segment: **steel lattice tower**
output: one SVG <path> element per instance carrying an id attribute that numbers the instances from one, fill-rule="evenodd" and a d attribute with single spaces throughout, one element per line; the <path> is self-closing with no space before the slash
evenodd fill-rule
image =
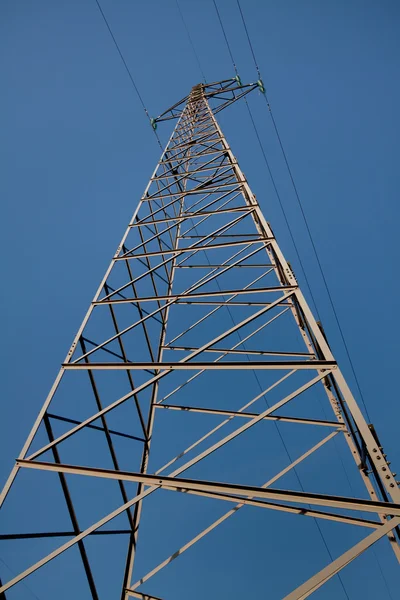
<path id="1" fill-rule="evenodd" d="M 291 592 L 283 586 L 279 597 L 288 600 L 307 598 L 385 535 L 399 560 L 400 491 L 372 426 L 367 424 L 333 356 L 320 324 L 316 321 L 242 171 L 215 118 L 215 114 L 262 83 L 242 86 L 236 79 L 195 86 L 187 97 L 160 116 L 157 121 L 177 119 L 177 124 L 69 350 L 60 371 L 5 486 L 1 498 L 5 511 L 20 494 L 33 512 L 46 498 L 49 479 L 63 492 L 51 498 L 52 530 L 39 530 L 48 514 L 35 513 L 35 518 L 21 520 L 20 529 L 0 536 L 7 543 L 30 544 L 39 538 L 53 544 L 30 567 L 23 566 L 0 590 L 9 599 L 26 576 L 40 569 L 49 573 L 56 557 L 73 547 L 83 566 L 86 579 L 76 585 L 76 598 L 120 597 L 153 600 L 195 597 L 195 584 L 183 595 L 163 588 L 162 575 L 176 557 L 175 568 L 198 547 L 208 553 L 205 539 L 247 511 L 269 532 L 271 514 L 284 519 L 289 532 L 297 520 L 313 525 L 314 520 L 347 530 L 361 528 L 359 540 L 321 569 L 310 564 Z M 97 584 L 96 550 L 105 538 L 123 540 L 124 559 L 108 545 L 119 566 L 112 593 L 102 594 Z M 353 466 L 354 485 L 364 489 L 364 499 L 336 490 L 336 477 L 326 472 L 339 462 L 335 442 L 344 447 Z M 289 460 L 278 453 L 276 435 L 278 421 L 302 451 Z M 168 521 L 182 517 L 184 524 L 176 527 L 179 546 L 158 557 L 168 546 Z M 311 485 L 297 486 L 288 478 L 304 463 L 310 465 Z M 210 589 L 207 598 L 237 597 Z M 194 505 L 194 527 L 186 524 Z M 282 562 L 291 554 L 289 541 Z M 147 558 L 141 562 L 141 547 Z M 55 518 L 61 527 L 54 531 Z"/>

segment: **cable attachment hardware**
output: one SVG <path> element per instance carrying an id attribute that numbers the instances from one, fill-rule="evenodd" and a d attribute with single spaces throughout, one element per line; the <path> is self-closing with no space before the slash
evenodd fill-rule
<path id="1" fill-rule="evenodd" d="M 242 87 L 242 82 L 240 76 L 237 74 L 234 79 L 235 79 L 240 87 Z"/>
<path id="2" fill-rule="evenodd" d="M 157 123 L 155 118 L 150 118 L 150 123 L 153 129 L 156 130 L 157 128 Z"/>
<path id="3" fill-rule="evenodd" d="M 265 93 L 265 88 L 262 80 L 260 78 L 257 82 L 257 84 L 260 90 L 264 95 Z"/>

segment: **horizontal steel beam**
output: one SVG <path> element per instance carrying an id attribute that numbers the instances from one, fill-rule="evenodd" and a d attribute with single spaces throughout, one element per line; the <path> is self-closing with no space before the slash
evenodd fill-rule
<path id="1" fill-rule="evenodd" d="M 161 300 L 175 301 L 180 299 L 184 299 L 232 295 L 232 294 L 239 295 L 263 293 L 274 293 L 286 290 L 295 290 L 299 286 L 280 286 L 274 286 L 270 287 L 241 289 L 221 290 L 202 292 L 177 294 L 161 295 L 145 297 L 140 297 L 121 299 L 100 299 L 92 304 L 96 306 L 107 304 L 119 304 L 137 302 L 153 302 Z M 222 301 L 221 304 L 228 304 Z"/>
<path id="2" fill-rule="evenodd" d="M 68 370 L 78 369 L 85 370 L 191 370 L 206 369 L 221 370 L 236 370 L 240 369 L 247 370 L 261 370 L 265 369 L 272 370 L 287 370 L 295 368 L 299 370 L 322 369 L 334 369 L 338 367 L 335 361 L 307 360 L 302 361 L 249 361 L 221 362 L 217 363 L 213 362 L 196 361 L 190 362 L 151 362 L 95 363 L 65 363 L 61 366 Z"/>
<path id="3" fill-rule="evenodd" d="M 116 261 L 144 258 L 155 256 L 163 256 L 169 254 L 179 255 L 186 252 L 192 252 L 205 251 L 230 247 L 249 244 L 259 244 L 268 243 L 275 240 L 272 238 L 261 238 L 256 240 L 249 240 L 229 242 L 218 244 L 212 244 L 200 246 L 190 246 L 186 248 L 181 248 L 172 250 L 168 250 L 138 254 L 119 256 L 114 259 Z"/>
<path id="4" fill-rule="evenodd" d="M 248 355 L 273 356 L 284 356 L 288 357 L 291 356 L 312 357 L 316 355 L 306 352 L 287 352 L 271 351 L 267 351 L 248 349 L 240 349 L 240 350 L 232 348 L 233 349 L 225 348 L 209 348 L 203 351 L 205 352 L 222 353 L 227 354 Z M 193 347 L 179 346 L 166 345 L 161 347 L 164 349 L 179 351 L 193 351 L 197 349 Z"/>
<path id="5" fill-rule="evenodd" d="M 166 404 L 156 404 L 156 408 L 187 412 L 203 413 L 224 416 L 229 416 L 247 418 L 253 418 L 258 416 L 258 413 L 241 412 L 218 409 L 212 409 L 199 407 L 185 406 Z M 263 420 L 277 421 L 311 425 L 331 427 L 345 431 L 347 426 L 337 421 L 318 420 L 295 417 L 282 416 L 278 415 L 270 415 L 264 417 Z"/>
<path id="6" fill-rule="evenodd" d="M 45 532 L 25 533 L 3 534 L 0 535 L 0 540 L 8 540 L 31 539 L 45 538 L 60 537 L 73 537 L 78 533 L 73 531 L 57 531 L 55 532 Z M 130 529 L 121 529 L 119 530 L 99 530 L 93 531 L 90 535 L 123 535 L 127 534 L 130 535 L 133 531 Z"/>
<path id="7" fill-rule="evenodd" d="M 149 486 L 155 486 L 170 490 L 183 492 L 192 491 L 240 496 L 249 496 L 269 500 L 303 503 L 341 509 L 362 511 L 395 516 L 400 516 L 400 504 L 339 496 L 276 489 L 272 488 L 267 489 L 254 486 L 249 486 L 219 482 L 213 482 L 190 479 L 103 469 L 90 467 L 83 467 L 79 466 L 18 459 L 17 466 L 43 470 L 103 478 L 122 481 L 128 481 L 142 483 Z"/>

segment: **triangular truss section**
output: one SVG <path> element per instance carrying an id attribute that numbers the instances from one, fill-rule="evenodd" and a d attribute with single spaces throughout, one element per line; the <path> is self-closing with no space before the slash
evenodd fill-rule
<path id="1" fill-rule="evenodd" d="M 1 585 L 0 596 L 38 570 L 48 573 L 56 558 L 75 545 L 84 566 L 79 598 L 119 597 L 161 600 L 204 597 L 200 583 L 184 591 L 164 573 L 189 559 L 195 548 L 207 558 L 207 539 L 223 544 L 215 535 L 248 511 L 258 515 L 260 530 L 272 531 L 271 515 L 279 514 L 296 537 L 294 514 L 302 524 L 316 520 L 362 532 L 353 544 L 316 573 L 304 573 L 303 579 L 287 577 L 275 597 L 290 600 L 308 597 L 384 536 L 400 559 L 398 528 L 400 521 L 400 491 L 372 426 L 367 424 L 331 352 L 320 324 L 316 321 L 242 171 L 215 118 L 215 112 L 261 85 L 230 80 L 194 87 L 188 96 L 157 119 L 179 118 L 172 135 L 84 319 L 2 493 L 14 530 L 1 536 L 0 541 L 18 540 L 23 545 L 39 538 L 58 538 L 52 550 Z M 61 488 L 64 504 L 59 508 L 63 524 L 68 514 L 70 529 L 39 531 L 32 513 L 30 531 L 23 531 L 12 509 L 19 493 L 26 502 L 39 491 L 33 480 L 37 474 L 43 487 L 50 481 Z M 126 549 L 123 561 L 110 549 L 110 562 L 115 561 L 115 579 L 104 592 L 91 536 L 124 538 Z M 342 468 L 344 453 L 357 495 L 335 486 L 334 468 Z M 315 477 L 310 484 L 298 485 L 295 479 L 304 463 Z M 291 455 L 282 451 L 283 434 L 291 443 Z M 288 546 L 287 557 L 278 555 L 276 569 L 291 557 Z M 222 597 L 210 588 L 207 598 Z M 165 521 L 156 516 L 168 510 Z M 175 523 L 172 533 L 167 520 Z M 217 100 L 213 110 L 208 101 Z"/>

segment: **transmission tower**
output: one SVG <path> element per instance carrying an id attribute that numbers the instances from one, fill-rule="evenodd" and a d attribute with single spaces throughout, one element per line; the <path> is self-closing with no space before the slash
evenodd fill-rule
<path id="1" fill-rule="evenodd" d="M 3 598 L 20 598 L 25 580 L 31 573 L 43 598 L 52 576 L 60 582 L 60 599 L 67 580 L 64 564 L 74 568 L 73 597 L 165 600 L 205 598 L 242 598 L 252 576 L 233 561 L 237 553 L 244 562 L 254 540 L 256 555 L 276 554 L 276 568 L 266 561 L 257 595 L 262 597 L 274 581 L 270 598 L 305 599 L 325 585 L 339 585 L 336 575 L 383 537 L 399 561 L 400 490 L 373 427 L 367 424 L 333 356 L 321 326 L 316 320 L 214 115 L 252 90 L 262 89 L 262 83 L 242 85 L 238 78 L 193 87 L 189 95 L 152 122 L 177 120 L 175 128 L 91 304 L 3 490 L 1 500 L 8 525 L 1 539 L 3 544 L 20 544 L 21 569 L 0 587 Z M 337 531 L 338 549 L 331 557 L 321 554 L 322 526 Z M 344 466 L 356 494 L 344 491 L 343 476 L 335 476 Z M 299 550 L 304 544 L 310 558 L 302 562 Z"/>

